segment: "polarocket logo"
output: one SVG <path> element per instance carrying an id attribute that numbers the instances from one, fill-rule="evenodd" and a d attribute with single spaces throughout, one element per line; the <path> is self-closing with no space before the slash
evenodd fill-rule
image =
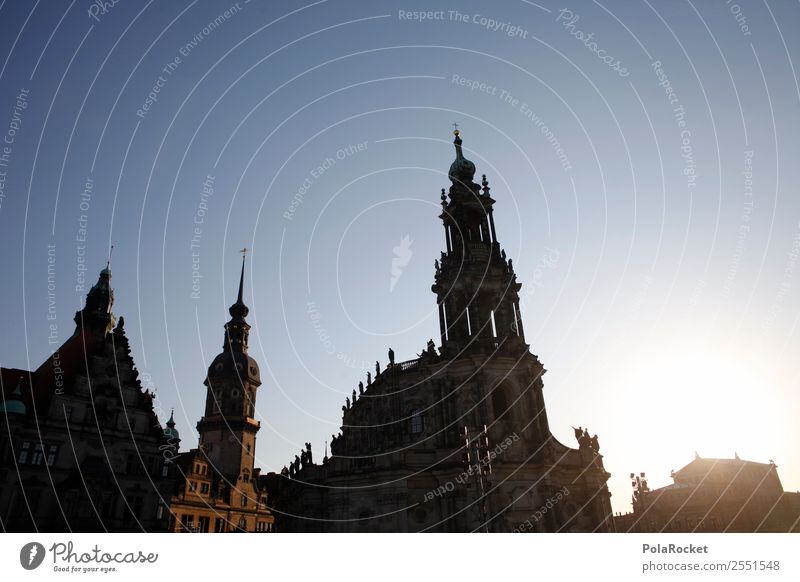
<path id="1" fill-rule="evenodd" d="M 20 562 L 22 567 L 27 570 L 33 570 L 40 566 L 44 559 L 46 554 L 44 546 L 42 544 L 35 542 L 30 542 L 23 546 L 20 552 Z"/>

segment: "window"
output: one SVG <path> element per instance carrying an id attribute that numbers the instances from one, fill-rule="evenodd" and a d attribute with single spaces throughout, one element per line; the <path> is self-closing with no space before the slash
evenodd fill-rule
<path id="1" fill-rule="evenodd" d="M 504 387 L 505 386 L 499 385 L 494 388 L 491 395 L 495 418 L 502 416 L 508 408 L 508 405 Z"/>
<path id="2" fill-rule="evenodd" d="M 58 450 L 58 445 L 50 445 L 48 449 L 47 458 L 47 464 L 50 468 L 54 465 Z"/>
<path id="3" fill-rule="evenodd" d="M 251 454 L 251 445 L 249 444 L 247 445 L 246 446 L 246 452 L 248 456 Z"/>
<path id="4" fill-rule="evenodd" d="M 207 516 L 198 516 L 198 532 L 205 533 L 209 531 L 210 518 Z"/>
<path id="5" fill-rule="evenodd" d="M 71 406 L 66 406 L 65 404 L 64 409 L 65 419 L 68 423 L 72 420 L 73 414 L 73 407 Z"/>
<path id="6" fill-rule="evenodd" d="M 190 514 L 183 514 L 181 521 L 182 528 L 187 532 L 191 531 L 194 526 L 194 516 Z"/>
<path id="7" fill-rule="evenodd" d="M 206 494 L 208 494 L 210 488 L 208 483 L 202 483 L 201 486 L 201 493 Z"/>
<path id="8" fill-rule="evenodd" d="M 123 524 L 129 524 L 137 519 L 141 514 L 143 503 L 143 497 L 139 495 L 128 495 L 126 498 L 126 505 L 123 517 Z"/>
<path id="9" fill-rule="evenodd" d="M 215 532 L 220 533 L 225 532 L 225 522 L 224 518 L 218 518 L 215 518 Z"/>
<path id="10" fill-rule="evenodd" d="M 247 505 L 247 496 L 244 494 L 242 494 L 241 497 L 240 502 L 241 500 L 241 505 L 242 507 L 246 507 Z"/>
<path id="11" fill-rule="evenodd" d="M 162 466 L 161 472 L 161 476 L 164 478 L 168 477 L 169 471 L 169 466 L 168 462 L 164 462 Z"/>
<path id="12" fill-rule="evenodd" d="M 249 482 L 250 478 L 249 473 L 246 469 L 242 474 L 242 478 L 243 482 Z"/>
<path id="13" fill-rule="evenodd" d="M 415 435 L 419 434 L 423 432 L 423 421 L 422 414 L 416 409 L 411 412 L 410 419 L 410 429 L 411 433 Z"/>
<path id="14" fill-rule="evenodd" d="M 247 521 L 245 517 L 241 517 L 239 521 L 239 523 L 238 528 L 243 531 L 247 531 Z"/>
<path id="15" fill-rule="evenodd" d="M 36 443 L 34 447 L 34 451 L 33 455 L 31 459 L 31 464 L 35 466 L 41 465 L 44 458 L 44 447 L 42 443 Z"/>
<path id="16" fill-rule="evenodd" d="M 156 515 L 156 519 L 160 519 L 159 520 L 163 519 L 164 511 L 164 505 L 161 503 L 158 504 Z"/>
<path id="17" fill-rule="evenodd" d="M 20 451 L 18 459 L 18 464 L 24 464 L 27 462 L 31 443 L 29 441 L 25 441 L 21 443 Z"/>
<path id="18" fill-rule="evenodd" d="M 190 481 L 189 484 L 189 490 L 193 492 L 195 492 L 197 488 L 197 485 L 195 481 Z"/>

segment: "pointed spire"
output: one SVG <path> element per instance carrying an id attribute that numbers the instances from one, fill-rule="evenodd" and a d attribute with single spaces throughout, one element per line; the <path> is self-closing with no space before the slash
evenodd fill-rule
<path id="1" fill-rule="evenodd" d="M 174 420 L 174 409 L 175 408 L 171 409 L 171 414 L 169 419 L 166 424 L 166 426 L 170 428 L 174 428 L 176 424 Z"/>
<path id="2" fill-rule="evenodd" d="M 247 250 L 245 246 L 240 252 L 242 252 L 242 266 L 240 276 L 240 280 L 238 294 L 238 302 L 243 303 L 243 285 L 245 264 L 246 254 Z"/>
<path id="3" fill-rule="evenodd" d="M 245 261 L 247 249 L 246 248 L 242 250 L 242 265 L 238 290 L 237 301 L 229 309 L 229 313 L 233 318 L 244 319 L 249 312 L 249 310 L 243 301 L 243 287 L 244 283 Z"/>
<path id="4" fill-rule="evenodd" d="M 225 338 L 224 349 L 229 349 L 243 352 L 247 352 L 248 334 L 250 328 L 245 319 L 249 312 L 248 308 L 243 301 L 243 295 L 245 264 L 246 248 L 241 251 L 243 255 L 237 298 L 237 301 L 228 309 L 232 319 L 225 326 Z"/>

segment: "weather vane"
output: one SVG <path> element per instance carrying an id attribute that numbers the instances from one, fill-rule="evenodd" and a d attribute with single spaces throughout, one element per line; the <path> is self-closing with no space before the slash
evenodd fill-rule
<path id="1" fill-rule="evenodd" d="M 246 247 L 245 247 L 238 252 L 242 253 L 243 257 L 247 255 L 246 254 L 248 250 Z"/>

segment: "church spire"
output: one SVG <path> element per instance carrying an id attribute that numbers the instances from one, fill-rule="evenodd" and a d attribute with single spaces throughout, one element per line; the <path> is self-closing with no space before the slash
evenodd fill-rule
<path id="1" fill-rule="evenodd" d="M 245 268 L 246 249 L 242 249 L 242 264 L 240 276 L 237 300 L 229 309 L 231 320 L 225 325 L 225 343 L 224 348 L 246 353 L 248 348 L 248 337 L 250 328 L 245 319 L 249 312 L 248 308 L 243 301 L 244 274 Z"/>
<path id="2" fill-rule="evenodd" d="M 456 156 L 449 169 L 448 176 L 452 183 L 447 197 L 442 193 L 442 212 L 440 216 L 445 229 L 446 253 L 442 253 L 441 262 L 438 266 L 432 290 L 437 294 L 442 344 L 445 349 L 483 348 L 493 349 L 501 338 L 510 346 L 524 344 L 518 294 L 520 288 L 510 260 L 506 258 L 498 243 L 493 216 L 494 200 L 491 196 L 487 178 L 483 174 L 480 186 L 473 181 L 476 169 L 474 163 L 464 157 L 460 132 L 456 126 L 454 143 Z"/>
<path id="3" fill-rule="evenodd" d="M 84 308 L 76 313 L 74 319 L 77 326 L 76 331 L 84 328 L 90 330 L 100 337 L 105 337 L 114 327 L 116 321 L 112 311 L 114 300 L 114 292 L 111 286 L 111 272 L 109 263 L 100 273 L 97 282 L 93 285 L 87 294 Z"/>

